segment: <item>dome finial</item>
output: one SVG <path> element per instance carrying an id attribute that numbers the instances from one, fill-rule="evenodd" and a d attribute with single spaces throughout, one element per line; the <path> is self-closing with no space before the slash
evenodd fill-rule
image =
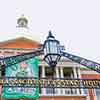
<path id="1" fill-rule="evenodd" d="M 49 34 L 47 38 L 54 38 L 54 36 L 52 34 L 51 30 L 49 30 Z"/>
<path id="2" fill-rule="evenodd" d="M 26 17 L 24 15 L 23 13 L 21 17 L 17 19 L 17 23 L 19 25 L 16 27 L 27 28 L 28 26 L 28 21 Z"/>

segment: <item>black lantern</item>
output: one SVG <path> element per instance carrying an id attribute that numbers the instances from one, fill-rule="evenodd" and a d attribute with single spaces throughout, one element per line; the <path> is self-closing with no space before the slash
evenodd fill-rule
<path id="1" fill-rule="evenodd" d="M 61 55 L 60 54 L 60 44 L 58 40 L 57 41 L 53 35 L 52 35 L 51 31 L 49 31 L 49 35 L 48 36 L 46 41 L 45 39 L 44 46 L 44 56 L 45 54 L 44 60 L 48 63 L 50 67 L 54 68 L 59 60 L 60 60 Z"/>

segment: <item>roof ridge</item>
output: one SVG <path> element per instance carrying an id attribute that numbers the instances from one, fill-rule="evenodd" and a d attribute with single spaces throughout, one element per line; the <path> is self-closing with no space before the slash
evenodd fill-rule
<path id="1" fill-rule="evenodd" d="M 4 41 L 0 42 L 0 48 L 11 48 L 9 47 L 16 48 L 17 47 L 18 48 L 23 47 L 21 48 L 26 48 L 30 47 L 28 48 L 37 47 L 41 46 L 41 43 L 31 39 L 24 37 L 16 37 L 18 38 L 11 39 Z"/>

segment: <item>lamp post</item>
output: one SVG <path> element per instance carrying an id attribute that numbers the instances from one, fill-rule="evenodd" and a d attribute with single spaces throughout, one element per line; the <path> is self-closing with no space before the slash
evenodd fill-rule
<path id="1" fill-rule="evenodd" d="M 60 48 L 60 42 L 57 40 L 55 38 L 52 34 L 50 30 L 49 32 L 49 35 L 48 35 L 46 40 L 44 42 L 44 59 L 45 61 L 49 66 L 50 67 L 49 70 L 51 74 L 51 78 L 49 79 L 53 80 L 55 71 L 55 68 L 57 64 L 61 57 Z M 51 88 L 49 89 L 52 90 L 53 95 L 55 92 L 55 87 L 54 86 Z"/>
<path id="2" fill-rule="evenodd" d="M 55 39 L 55 38 L 52 34 L 50 30 L 49 32 L 49 36 L 48 34 L 46 41 L 45 39 L 43 46 L 42 44 L 41 48 L 39 48 L 36 50 L 28 53 L 24 53 L 20 55 L 12 56 L 8 57 L 0 58 L 0 67 L 2 67 L 1 70 L 4 70 L 4 67 L 10 66 L 16 64 L 25 60 L 27 60 L 31 58 L 34 58 L 36 56 L 40 56 L 38 55 L 44 54 L 44 59 L 49 66 L 51 67 L 52 71 L 53 71 L 61 57 L 62 56 L 63 56 L 79 64 L 86 66 L 86 67 L 91 69 L 99 73 L 100 73 L 100 64 L 90 60 L 88 60 L 84 58 L 77 56 L 76 56 L 72 54 L 70 54 L 66 52 L 62 51 L 61 46 L 59 41 Z"/>
<path id="3" fill-rule="evenodd" d="M 49 36 L 48 34 L 47 38 L 44 43 L 44 59 L 49 66 L 50 66 L 53 71 L 56 66 L 61 57 L 60 50 L 60 42 L 57 40 L 55 38 L 52 34 L 50 30 L 49 32 Z"/>

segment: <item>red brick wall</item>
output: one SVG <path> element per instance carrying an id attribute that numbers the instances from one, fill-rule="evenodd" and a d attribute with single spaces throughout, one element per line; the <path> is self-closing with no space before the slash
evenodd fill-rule
<path id="1" fill-rule="evenodd" d="M 47 98 L 45 95 L 44 97 L 40 97 L 39 100 L 86 100 L 86 99 L 83 95 L 82 97 L 76 96 L 59 96 L 51 97 L 47 96 Z"/>
<path id="2" fill-rule="evenodd" d="M 86 78 L 95 79 L 100 79 L 100 74 L 82 74 L 82 76 L 81 74 L 82 78 Z M 94 95 L 95 95 L 93 91 L 93 89 L 88 89 L 89 96 L 90 100 L 95 100 Z"/>

